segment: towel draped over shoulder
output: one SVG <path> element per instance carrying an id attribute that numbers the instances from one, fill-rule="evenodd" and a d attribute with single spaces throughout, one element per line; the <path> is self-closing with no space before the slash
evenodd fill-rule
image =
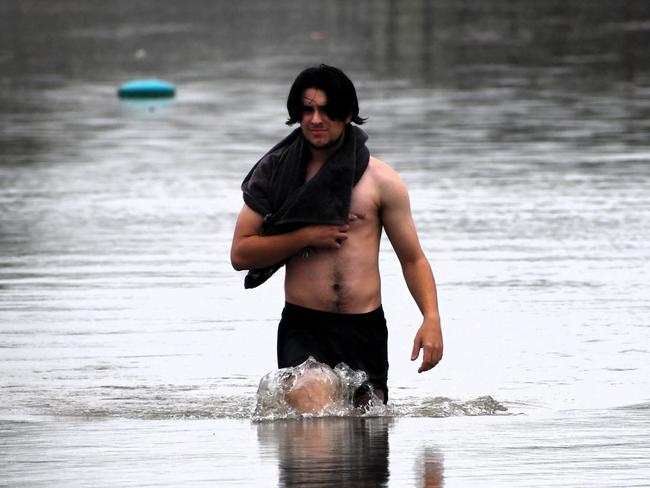
<path id="1" fill-rule="evenodd" d="M 313 224 L 342 225 L 348 222 L 352 189 L 364 173 L 369 161 L 369 151 L 366 146 L 367 134 L 358 127 L 348 124 L 345 129 L 344 141 L 340 148 L 330 156 L 319 170 L 309 181 L 305 182 L 309 148 L 300 128 L 296 129 L 264 155 L 253 167 L 243 181 L 241 187 L 245 204 L 264 217 L 259 235 L 276 235 L 292 231 L 304 226 Z M 283 261 L 267 268 L 250 270 L 245 279 L 245 288 L 253 288 L 263 283 L 287 261 Z"/>

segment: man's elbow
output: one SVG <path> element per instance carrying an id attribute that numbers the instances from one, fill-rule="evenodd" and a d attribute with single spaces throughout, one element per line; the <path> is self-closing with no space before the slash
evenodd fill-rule
<path id="1" fill-rule="evenodd" d="M 243 271 L 249 269 L 242 264 L 231 260 L 231 262 L 232 266 L 235 271 Z"/>
<path id="2" fill-rule="evenodd" d="M 241 271 L 245 270 L 250 269 L 246 262 L 240 254 L 235 251 L 237 250 L 233 248 L 230 255 L 231 263 L 232 267 L 237 271 Z"/>
<path id="3" fill-rule="evenodd" d="M 402 267 L 414 266 L 418 266 L 422 264 L 422 263 L 426 261 L 428 262 L 426 257 L 422 251 L 414 252 L 406 254 L 398 255 L 398 258 Z"/>

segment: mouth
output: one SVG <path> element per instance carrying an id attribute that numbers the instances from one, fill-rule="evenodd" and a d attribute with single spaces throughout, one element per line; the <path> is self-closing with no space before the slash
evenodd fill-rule
<path id="1" fill-rule="evenodd" d="M 315 140 L 319 140 L 317 141 L 323 140 L 327 138 L 327 133 L 328 132 L 320 130 L 322 131 L 311 131 L 311 137 Z"/>

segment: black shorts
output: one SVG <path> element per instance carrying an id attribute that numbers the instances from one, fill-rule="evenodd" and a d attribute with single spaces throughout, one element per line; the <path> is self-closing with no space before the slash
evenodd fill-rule
<path id="1" fill-rule="evenodd" d="M 278 329 L 277 354 L 279 368 L 294 367 L 304 362 L 309 356 L 333 368 L 341 361 L 354 370 L 364 371 L 368 376 L 368 383 L 375 389 L 381 389 L 384 393 L 384 403 L 388 398 L 387 378 L 388 372 L 387 337 L 388 333 L 382 306 L 371 312 L 359 314 L 345 314 L 320 311 L 286 303 Z"/>

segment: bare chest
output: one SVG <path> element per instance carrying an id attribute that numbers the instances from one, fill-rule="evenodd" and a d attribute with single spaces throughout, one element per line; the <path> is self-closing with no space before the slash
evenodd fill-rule
<path id="1" fill-rule="evenodd" d="M 347 237 L 339 249 L 316 249 L 305 256 L 300 254 L 289 261 L 285 278 L 285 291 L 288 301 L 311 308 L 352 313 L 374 309 L 380 303 L 379 290 L 378 256 L 381 231 L 379 198 L 371 180 L 364 175 L 354 188 L 351 196 L 350 219 Z"/>

